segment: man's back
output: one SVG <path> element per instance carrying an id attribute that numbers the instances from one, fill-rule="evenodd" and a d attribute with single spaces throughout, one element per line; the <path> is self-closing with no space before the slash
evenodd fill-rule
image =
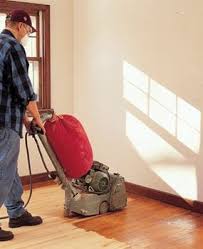
<path id="1" fill-rule="evenodd" d="M 25 51 L 23 47 L 15 38 L 12 33 L 8 30 L 4 30 L 0 35 L 0 127 L 5 127 L 10 128 L 17 132 L 22 137 L 22 121 L 24 114 L 26 106 L 29 100 L 35 100 L 36 96 L 33 91 L 33 90 L 28 74 L 28 60 L 27 62 Z"/>

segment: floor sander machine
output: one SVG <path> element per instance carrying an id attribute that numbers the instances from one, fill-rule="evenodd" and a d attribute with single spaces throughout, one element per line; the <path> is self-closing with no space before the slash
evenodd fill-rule
<path id="1" fill-rule="evenodd" d="M 93 161 L 87 172 L 85 174 L 75 178 L 69 177 L 59 159 L 52 146 L 48 140 L 48 135 L 43 135 L 37 127 L 33 125 L 32 130 L 32 134 L 36 140 L 35 136 L 38 135 L 56 171 L 56 175 L 52 176 L 55 180 L 62 188 L 65 192 L 64 216 L 69 217 L 76 213 L 83 216 L 90 216 L 94 215 L 103 214 L 107 212 L 112 211 L 120 210 L 126 207 L 127 203 L 127 195 L 125 185 L 124 178 L 117 173 L 109 173 L 109 167 L 97 161 Z M 51 113 L 44 113 L 41 118 L 45 123 L 50 120 L 53 120 L 55 114 Z M 67 154 L 69 153 L 67 150 Z"/>

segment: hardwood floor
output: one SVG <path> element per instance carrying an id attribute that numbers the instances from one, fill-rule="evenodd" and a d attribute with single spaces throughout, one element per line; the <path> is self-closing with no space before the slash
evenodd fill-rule
<path id="1" fill-rule="evenodd" d="M 203 215 L 172 206 L 153 200 L 130 194 L 128 200 L 128 207 L 124 210 L 119 212 L 104 214 L 106 215 L 84 218 L 79 216 L 71 218 L 63 218 L 63 210 L 64 192 L 57 186 L 52 184 L 47 186 L 42 185 L 38 188 L 34 188 L 33 193 L 32 201 L 28 208 L 29 211 L 35 214 L 40 214 L 46 221 L 46 225 L 43 229 L 33 228 L 35 233 L 28 234 L 30 241 L 34 239 L 33 236 L 37 236 L 36 231 L 43 236 L 50 233 L 51 230 L 57 230 L 51 236 L 53 236 L 52 243 L 57 239 L 56 249 L 57 248 L 70 248 L 67 246 L 61 247 L 57 247 L 62 244 L 65 238 L 56 237 L 58 231 L 56 227 L 63 229 L 64 224 L 71 224 L 79 228 L 85 229 L 87 231 L 94 231 L 108 238 L 113 238 L 119 241 L 130 244 L 130 248 L 143 249 L 174 249 L 203 249 Z M 26 248 L 28 245 L 23 244 L 23 238 L 20 243 L 23 246 L 15 248 Z M 6 220 L 2 222 L 3 228 L 7 229 L 7 222 Z M 5 215 L 6 213 L 3 207 L 1 210 L 1 215 Z M 2 244 L 0 244 L 0 248 L 7 248 Z M 20 234 L 18 229 L 13 232 L 18 234 Z M 41 248 L 39 241 L 38 242 L 38 248 Z M 15 242 L 18 243 L 18 238 L 16 237 Z M 28 193 L 26 191 L 25 196 L 25 200 Z M 8 247 L 8 248 L 15 249 L 14 247 Z M 25 228 L 27 231 L 31 228 Z"/>

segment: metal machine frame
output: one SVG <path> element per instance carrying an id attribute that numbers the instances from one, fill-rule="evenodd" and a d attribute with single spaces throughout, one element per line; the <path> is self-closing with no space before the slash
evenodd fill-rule
<path id="1" fill-rule="evenodd" d="M 94 162 L 96 170 L 104 169 L 103 171 L 108 175 L 110 183 L 109 186 L 110 186 L 108 190 L 103 192 L 95 192 L 88 189 L 85 190 L 78 187 L 77 180 L 70 179 L 64 174 L 63 169 L 59 162 L 48 141 L 46 135 L 41 134 L 37 133 L 57 173 L 56 182 L 63 187 L 62 188 L 65 192 L 64 216 L 70 216 L 74 213 L 76 213 L 84 216 L 88 216 L 106 213 L 106 212 L 111 211 L 120 210 L 124 208 L 127 204 L 127 195 L 125 187 L 124 178 L 118 174 L 114 174 L 108 173 L 108 167 L 98 162 Z M 52 114 L 46 114 L 48 113 L 42 115 L 42 120 L 45 121 L 52 118 Z"/>

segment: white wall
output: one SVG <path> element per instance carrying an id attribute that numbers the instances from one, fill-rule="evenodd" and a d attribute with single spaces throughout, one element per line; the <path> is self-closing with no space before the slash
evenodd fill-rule
<path id="1" fill-rule="evenodd" d="M 72 113 L 74 108 L 74 113 L 84 124 L 93 146 L 95 158 L 109 165 L 112 171 L 117 171 L 124 175 L 127 181 L 175 194 L 191 199 L 197 199 L 203 201 L 202 170 L 203 154 L 201 132 L 203 126 L 200 120 L 203 107 L 202 93 L 203 83 L 202 69 L 203 63 L 203 33 L 201 26 L 203 19 L 203 4 L 201 0 L 164 0 L 57 0 L 35 0 L 36 3 L 51 4 L 51 57 L 52 107 L 59 113 Z M 37 152 L 32 140 L 31 151 L 34 173 L 39 173 L 44 171 Z M 19 170 L 21 175 L 27 175 L 27 168 L 24 141 L 22 141 L 21 152 L 19 162 Z M 178 112 L 181 119 L 176 119 L 176 115 L 169 114 L 164 107 L 168 108 L 172 112 Z M 150 93 L 162 106 L 156 104 L 149 97 Z M 73 65 L 73 48 L 74 50 L 74 68 Z M 151 89 L 146 88 L 150 83 Z M 46 156 L 47 163 L 51 164 Z"/>
<path id="2" fill-rule="evenodd" d="M 117 171 L 124 175 L 127 181 L 171 193 L 179 194 L 185 198 L 203 200 L 203 178 L 202 174 L 203 156 L 201 133 L 202 122 L 201 115 L 203 108 L 203 76 L 202 72 L 203 64 L 203 30 L 201 26 L 203 22 L 203 2 L 199 0 L 110 0 L 74 0 L 74 113 L 83 123 L 93 145 L 95 158 L 109 165 L 113 171 Z M 150 93 L 161 105 L 149 98 Z"/>
<path id="3" fill-rule="evenodd" d="M 73 0 L 24 0 L 24 2 L 32 2 L 44 4 L 47 4 L 51 6 L 51 93 L 51 104 L 55 111 L 60 114 L 65 113 L 72 113 L 73 109 Z M 44 172 L 44 170 L 35 146 L 33 143 L 32 138 L 30 138 L 31 149 L 31 154 L 33 169 L 33 173 L 39 173 Z M 26 157 L 24 143 L 22 139 L 21 144 L 21 148 L 19 162 L 19 171 L 20 175 L 28 175 Z M 44 152 L 48 165 L 52 165 L 51 164 L 46 155 Z"/>

